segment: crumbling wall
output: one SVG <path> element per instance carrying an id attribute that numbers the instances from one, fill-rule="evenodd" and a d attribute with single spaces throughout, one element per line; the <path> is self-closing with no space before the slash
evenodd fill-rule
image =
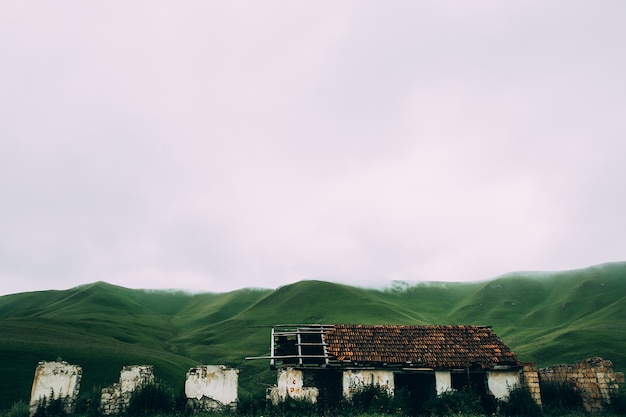
<path id="1" fill-rule="evenodd" d="M 395 385 L 394 380 L 394 375 L 392 371 L 380 370 L 350 370 L 343 372 L 343 392 L 344 398 L 350 398 L 354 392 L 369 386 L 377 386 L 387 391 L 390 395 L 394 394 Z"/>
<path id="2" fill-rule="evenodd" d="M 537 370 L 536 363 L 532 362 L 523 363 L 523 367 L 521 371 L 521 383 L 529 389 L 531 396 L 538 405 L 542 405 L 539 375 Z"/>
<path id="3" fill-rule="evenodd" d="M 552 383 L 571 384 L 581 396 L 586 411 L 592 413 L 598 413 L 603 411 L 605 404 L 610 404 L 612 396 L 618 393 L 619 387 L 619 383 L 624 383 L 624 374 L 620 372 L 615 372 L 611 361 L 597 357 L 587 359 L 577 362 L 572 365 L 562 364 L 540 369 L 539 374 L 541 384 L 548 382 Z"/>
<path id="4" fill-rule="evenodd" d="M 502 370 L 486 371 L 488 390 L 496 398 L 500 400 L 506 399 L 509 395 L 511 389 L 520 384 L 520 372 L 517 370 L 508 371 Z"/>
<path id="5" fill-rule="evenodd" d="M 120 374 L 119 382 L 109 387 L 103 388 L 101 394 L 101 412 L 105 415 L 114 415 L 121 414 L 129 405 L 132 395 L 135 390 L 143 387 L 154 382 L 154 374 L 152 365 L 135 365 L 131 366 L 124 366 Z"/>
<path id="6" fill-rule="evenodd" d="M 300 400 L 305 400 L 314 403 L 316 403 L 319 396 L 319 389 L 316 387 L 305 387 L 304 384 L 303 372 L 300 370 L 288 367 L 289 368 L 282 368 L 278 370 L 277 385 L 268 389 L 267 398 L 271 400 L 272 404 L 276 405 L 284 401 L 288 398 Z"/>
<path id="7" fill-rule="evenodd" d="M 185 388 L 185 393 L 189 405 L 195 410 L 201 410 L 205 411 L 218 410 L 225 407 L 236 409 L 238 382 L 238 370 L 221 365 L 205 365 L 191 368 L 186 375 Z"/>
<path id="8" fill-rule="evenodd" d="M 82 370 L 80 366 L 68 364 L 67 362 L 59 361 L 50 362 L 42 361 L 38 365 L 35 371 L 31 393 L 30 406 L 30 415 L 32 416 L 37 410 L 39 406 L 50 401 L 62 399 L 64 402 L 64 409 L 68 414 L 73 412 L 75 407 L 75 403 L 79 393 Z"/>

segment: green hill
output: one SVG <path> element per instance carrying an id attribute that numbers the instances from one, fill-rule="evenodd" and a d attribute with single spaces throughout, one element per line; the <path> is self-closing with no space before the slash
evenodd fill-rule
<path id="1" fill-rule="evenodd" d="M 303 281 L 274 290 L 246 289 L 225 293 L 190 294 L 181 292 L 133 290 L 100 282 L 62 291 L 46 291 L 0 296 L 0 410 L 8 408 L 17 400 L 28 400 L 34 371 L 38 361 L 60 359 L 83 366 L 82 392 L 116 382 L 123 364 L 154 364 L 157 377 L 181 388 L 187 368 L 200 364 L 225 364 L 240 369 L 241 392 L 259 393 L 276 379 L 265 361 L 244 361 L 245 356 L 261 356 L 269 353 L 269 325 L 290 323 L 441 324 L 472 324 L 491 325 L 499 336 L 516 352 L 522 361 L 535 361 L 541 366 L 599 356 L 612 360 L 618 370 L 626 370 L 626 263 L 614 263 L 579 270 L 553 273 L 514 273 L 486 282 L 398 284 L 383 290 L 365 289 L 319 281 Z"/>

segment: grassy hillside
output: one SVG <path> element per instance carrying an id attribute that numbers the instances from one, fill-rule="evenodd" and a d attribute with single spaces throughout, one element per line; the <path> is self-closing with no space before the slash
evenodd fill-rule
<path id="1" fill-rule="evenodd" d="M 492 325 L 497 334 L 525 361 L 536 361 L 541 366 L 599 356 L 612 360 L 620 371 L 626 368 L 626 263 L 603 265 L 582 270 L 553 273 L 515 273 L 486 282 L 464 283 L 429 283 L 413 285 L 398 285 L 386 290 L 364 289 L 318 281 L 304 281 L 274 290 L 247 289 L 221 294 L 192 294 L 173 292 L 131 290 L 100 282 L 63 291 L 46 291 L 0 296 L 0 411 L 18 400 L 28 400 L 34 371 L 38 361 L 60 359 L 83 366 L 83 393 L 95 386 L 105 386 L 117 381 L 122 365 L 153 364 L 158 377 L 181 389 L 187 368 L 199 364 L 226 364 L 240 369 L 241 392 L 259 393 L 275 378 L 266 361 L 244 361 L 243 357 L 269 354 L 269 325 L 283 323 L 452 324 L 477 324 Z"/>

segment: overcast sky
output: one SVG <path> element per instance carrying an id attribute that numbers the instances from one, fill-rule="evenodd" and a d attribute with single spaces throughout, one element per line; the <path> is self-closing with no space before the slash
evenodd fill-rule
<path id="1" fill-rule="evenodd" d="M 393 280 L 420 281 L 482 280 L 519 270 L 548 271 L 570 269 L 626 259 L 626 1 L 556 1 L 156 1 L 96 2 L 0 1 L 0 294 L 67 288 L 101 280 L 132 288 L 166 288 L 218 292 L 247 287 L 275 287 L 310 278 L 363 286 L 386 286 Z"/>

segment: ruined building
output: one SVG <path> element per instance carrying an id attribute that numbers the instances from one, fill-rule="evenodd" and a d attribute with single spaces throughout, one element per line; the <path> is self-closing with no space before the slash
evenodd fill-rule
<path id="1" fill-rule="evenodd" d="M 523 366 L 516 356 L 488 326 L 458 326 L 339 325 L 281 325 L 272 327 L 270 356 L 251 358 L 247 359 L 269 359 L 271 367 L 278 369 L 278 384 L 267 393 L 275 404 L 288 398 L 307 399 L 314 402 L 323 397 L 332 402 L 342 398 L 349 398 L 354 391 L 366 385 L 377 385 L 391 394 L 402 388 L 409 392 L 413 404 L 418 405 L 434 395 L 471 386 L 484 398 L 506 398 L 511 388 L 521 383 L 530 383 L 536 402 L 540 402 L 538 381 L 536 369 L 532 365 Z"/>

